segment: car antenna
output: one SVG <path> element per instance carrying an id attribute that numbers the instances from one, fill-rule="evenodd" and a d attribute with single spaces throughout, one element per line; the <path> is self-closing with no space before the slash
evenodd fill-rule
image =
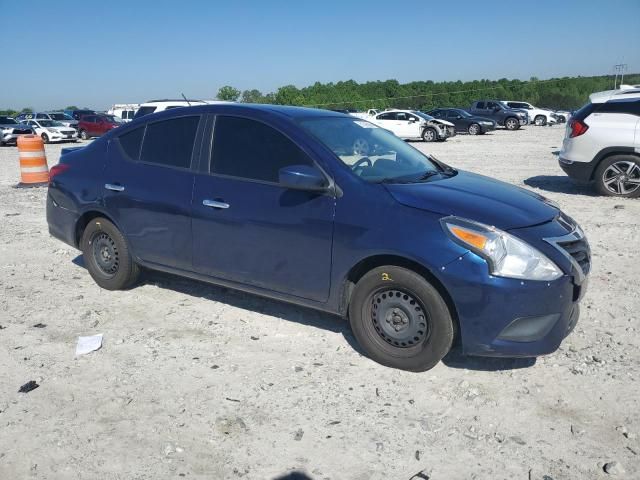
<path id="1" fill-rule="evenodd" d="M 184 94 L 185 93 L 181 93 L 181 95 L 183 98 L 188 104 L 188 106 L 192 106 L 191 105 L 189 101 Z"/>

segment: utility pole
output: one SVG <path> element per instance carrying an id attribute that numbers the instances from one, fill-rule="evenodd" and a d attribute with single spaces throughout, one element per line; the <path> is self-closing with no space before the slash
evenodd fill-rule
<path id="1" fill-rule="evenodd" d="M 618 88 L 617 87 L 617 82 L 618 74 L 622 75 L 621 76 L 621 80 L 620 85 L 622 85 L 624 81 L 624 74 L 626 70 L 628 65 L 626 64 L 615 64 L 614 67 L 616 73 L 614 81 L 614 89 Z"/>

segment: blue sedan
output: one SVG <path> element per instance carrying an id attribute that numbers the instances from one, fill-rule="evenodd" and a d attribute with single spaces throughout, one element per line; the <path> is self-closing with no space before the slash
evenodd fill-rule
<path id="1" fill-rule="evenodd" d="M 110 132 L 85 147 L 64 150 L 59 163 L 51 169 L 47 205 L 49 233 L 82 251 L 89 273 L 100 287 L 111 290 L 131 288 L 138 280 L 141 267 L 168 272 L 330 312 L 347 318 L 363 350 L 375 361 L 397 368 L 420 372 L 434 367 L 458 341 L 466 354 L 496 356 L 536 356 L 553 352 L 576 325 L 590 267 L 590 247 L 580 227 L 553 203 L 533 193 L 499 181 L 455 169 L 419 151 L 382 128 L 361 119 L 331 111 L 267 105 L 218 104 L 173 109 L 137 119 Z"/>

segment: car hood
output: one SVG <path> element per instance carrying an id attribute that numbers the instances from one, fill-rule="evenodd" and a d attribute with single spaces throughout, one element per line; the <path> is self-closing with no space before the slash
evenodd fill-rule
<path id="1" fill-rule="evenodd" d="M 439 119 L 434 118 L 431 122 L 437 123 L 448 126 L 452 127 L 455 126 L 454 124 L 450 122 L 445 120 Z"/>
<path id="2" fill-rule="evenodd" d="M 506 230 L 536 225 L 552 220 L 558 214 L 558 210 L 543 201 L 543 197 L 527 190 L 483 176 L 459 170 L 456 175 L 424 183 L 402 184 L 384 184 L 395 200 L 404 205 L 445 215 L 455 215 Z"/>

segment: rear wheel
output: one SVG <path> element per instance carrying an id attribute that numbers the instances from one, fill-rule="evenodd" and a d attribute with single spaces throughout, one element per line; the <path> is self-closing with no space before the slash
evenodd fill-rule
<path id="1" fill-rule="evenodd" d="M 519 120 L 513 117 L 510 117 L 505 120 L 505 126 L 507 130 L 516 130 L 521 127 L 520 126 Z"/>
<path id="2" fill-rule="evenodd" d="M 357 284 L 349 305 L 349 317 L 352 330 L 360 345 L 372 359 L 384 365 L 410 371 L 425 371 L 434 367 L 450 350 L 454 335 L 453 321 L 447 305 L 436 289 L 421 276 L 411 270 L 394 266 L 377 267 L 364 275 Z"/>
<path id="3" fill-rule="evenodd" d="M 425 142 L 433 142 L 437 140 L 437 133 L 435 129 L 430 127 L 427 127 L 423 132 L 422 137 Z"/>
<path id="4" fill-rule="evenodd" d="M 99 286 L 108 290 L 126 289 L 136 282 L 140 273 L 139 267 L 134 261 L 131 255 L 125 238 L 113 223 L 105 218 L 98 217 L 90 221 L 83 233 L 80 246 L 87 269 L 94 280 Z"/>
<path id="5" fill-rule="evenodd" d="M 471 135 L 476 135 L 480 134 L 481 130 L 480 125 L 476 123 L 472 123 L 468 128 L 468 133 Z"/>
<path id="6" fill-rule="evenodd" d="M 534 122 L 536 126 L 544 126 L 547 124 L 547 120 L 545 116 L 543 115 L 538 115 L 534 118 Z"/>
<path id="7" fill-rule="evenodd" d="M 596 187 L 599 192 L 604 195 L 622 197 L 640 197 L 640 158 L 630 155 L 614 155 L 602 161 L 596 170 L 595 177 Z"/>

